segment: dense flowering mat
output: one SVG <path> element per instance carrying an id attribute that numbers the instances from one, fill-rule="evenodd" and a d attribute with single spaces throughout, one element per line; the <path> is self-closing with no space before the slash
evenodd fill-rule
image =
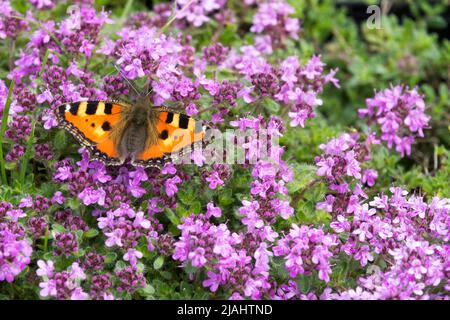
<path id="1" fill-rule="evenodd" d="M 86 1 L 31 0 L 27 1 L 0 1 L 1 78 L 0 83 L 1 146 L 0 233 L 0 299 L 212 299 L 448 299 L 450 267 L 449 165 L 442 135 L 433 131 L 434 115 L 420 87 L 380 77 L 371 94 L 361 97 L 358 108 L 331 105 L 337 101 L 326 98 L 352 85 L 354 94 L 359 94 L 357 83 L 364 82 L 327 64 L 306 37 L 300 18 L 308 15 L 308 7 L 281 0 L 183 0 L 155 5 L 151 12 L 129 0 L 125 6 L 112 2 L 105 8 Z M 192 164 L 167 163 L 160 169 L 135 167 L 127 163 L 116 168 L 91 159 L 88 152 L 58 125 L 53 111 L 61 104 L 90 100 L 132 99 L 136 91 L 148 91 L 153 105 L 177 108 L 191 117 L 204 120 L 212 129 L 241 131 L 262 130 L 280 144 L 269 147 L 279 162 L 261 158 L 262 144 L 251 137 L 242 142 L 244 163 L 210 163 L 202 152 L 191 153 Z M 416 160 L 420 141 L 434 145 L 425 164 Z M 396 68 L 413 73 L 414 64 L 404 56 Z M 448 117 L 439 114 L 439 128 L 448 126 Z M 358 65 L 358 60 L 342 58 L 351 68 Z M 415 176 L 417 185 L 409 189 Z"/>

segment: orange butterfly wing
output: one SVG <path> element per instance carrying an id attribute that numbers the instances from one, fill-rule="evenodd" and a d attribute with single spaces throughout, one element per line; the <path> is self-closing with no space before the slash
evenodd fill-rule
<path id="1" fill-rule="evenodd" d="M 111 134 L 122 118 L 121 113 L 130 106 L 124 104 L 120 104 L 116 102 L 98 101 L 87 101 L 83 102 L 68 103 L 60 106 L 56 109 L 55 114 L 60 126 L 69 131 L 81 145 L 88 147 L 93 155 L 93 157 L 114 165 L 120 164 L 123 162 L 118 158 L 118 154 L 112 139 Z"/>
<path id="2" fill-rule="evenodd" d="M 169 109 L 163 109 L 159 113 L 159 118 L 157 124 L 157 130 L 159 134 L 158 144 L 149 147 L 134 160 L 133 164 L 143 166 L 158 166 L 172 158 L 181 155 L 185 152 L 190 150 L 194 145 L 203 141 L 205 133 L 201 121 L 196 120 L 184 114 L 178 113 Z"/>

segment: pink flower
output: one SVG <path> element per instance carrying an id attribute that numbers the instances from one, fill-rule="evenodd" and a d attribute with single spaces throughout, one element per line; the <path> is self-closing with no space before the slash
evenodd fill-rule
<path id="1" fill-rule="evenodd" d="M 207 261 L 204 256 L 205 252 L 205 249 L 200 247 L 198 247 L 193 251 L 189 252 L 188 257 L 191 261 L 193 266 L 196 267 L 202 267 Z"/>
<path id="2" fill-rule="evenodd" d="M 44 281 L 39 283 L 39 287 L 41 288 L 40 293 L 41 297 L 56 296 L 57 294 L 57 292 L 56 281 L 51 279 L 50 280 Z"/>
<path id="3" fill-rule="evenodd" d="M 224 182 L 219 176 L 218 172 L 216 171 L 212 171 L 210 175 L 205 179 L 208 183 L 209 181 L 209 188 L 212 189 L 217 189 L 215 188 L 219 185 L 223 185 L 224 183 Z"/>
<path id="4" fill-rule="evenodd" d="M 372 169 L 366 169 L 368 170 L 364 170 L 363 175 L 361 180 L 363 183 L 367 183 L 368 186 L 372 187 L 375 183 L 375 182 L 378 177 L 378 173 L 376 170 Z"/>
<path id="5" fill-rule="evenodd" d="M 209 217 L 213 216 L 217 218 L 221 217 L 221 208 L 219 207 L 215 207 L 213 202 L 209 202 L 207 205 L 207 214 L 206 212 L 207 217 Z"/>
<path id="6" fill-rule="evenodd" d="M 182 181 L 179 176 L 174 176 L 174 177 L 166 179 L 164 183 L 165 189 L 167 196 L 171 197 L 178 192 L 177 184 L 181 183 Z"/>
<path id="7" fill-rule="evenodd" d="M 50 260 L 46 261 L 42 260 L 38 260 L 37 263 L 38 267 L 39 267 L 36 272 L 37 275 L 41 277 L 43 277 L 52 278 L 54 270 L 54 266 L 53 261 Z"/>
<path id="8" fill-rule="evenodd" d="M 121 229 L 116 229 L 111 232 L 107 233 L 104 234 L 108 237 L 105 243 L 107 245 L 105 246 L 111 247 L 115 245 L 121 247 L 123 246 L 122 239 L 123 234 L 124 236 L 124 231 Z"/>
<path id="9" fill-rule="evenodd" d="M 125 261 L 129 261 L 131 266 L 135 268 L 137 264 L 137 260 L 143 257 L 143 256 L 142 252 L 139 251 L 132 248 L 131 248 L 127 250 L 127 251 L 123 257 L 123 258 Z"/>
<path id="10" fill-rule="evenodd" d="M 103 206 L 105 203 L 106 192 L 102 189 L 101 188 L 96 190 L 89 186 L 89 187 L 85 188 L 78 196 L 83 202 L 86 205 L 97 204 L 101 206 Z"/>
<path id="11" fill-rule="evenodd" d="M 215 273 L 211 271 L 208 271 L 207 274 L 208 278 L 205 280 L 204 280 L 202 284 L 206 288 L 210 287 L 208 288 L 212 291 L 210 292 L 216 292 L 218 288 L 221 283 L 221 279 L 220 275 Z"/>

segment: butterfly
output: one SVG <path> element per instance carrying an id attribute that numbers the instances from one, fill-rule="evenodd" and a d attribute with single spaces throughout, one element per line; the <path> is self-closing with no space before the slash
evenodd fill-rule
<path id="1" fill-rule="evenodd" d="M 71 133 L 78 142 L 89 150 L 92 158 L 103 162 L 107 165 L 121 165 L 130 157 L 132 165 L 144 167 L 160 167 L 166 162 L 184 154 L 205 140 L 205 128 L 201 122 L 167 107 L 156 107 L 150 106 L 150 101 L 145 99 L 138 99 L 133 105 L 118 101 L 87 101 L 62 104 L 54 110 L 58 125 Z"/>

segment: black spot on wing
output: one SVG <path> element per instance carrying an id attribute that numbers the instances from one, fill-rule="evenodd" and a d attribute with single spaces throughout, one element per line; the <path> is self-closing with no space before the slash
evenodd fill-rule
<path id="1" fill-rule="evenodd" d="M 58 108 L 58 112 L 60 116 L 64 116 L 66 109 L 66 105 L 60 105 Z"/>
<path id="2" fill-rule="evenodd" d="M 182 114 L 180 114 L 179 117 L 179 128 L 186 129 L 188 128 L 189 120 L 189 116 Z"/>
<path id="3" fill-rule="evenodd" d="M 111 114 L 112 112 L 112 106 L 114 106 L 110 103 L 105 103 L 105 107 L 104 112 L 106 114 Z"/>
<path id="4" fill-rule="evenodd" d="M 109 122 L 108 121 L 105 121 L 104 123 L 103 121 L 102 128 L 104 131 L 109 131 L 111 130 L 111 126 Z"/>
<path id="5" fill-rule="evenodd" d="M 168 132 L 167 130 L 163 130 L 160 134 L 160 136 L 159 134 L 160 139 L 165 140 L 168 138 Z"/>
<path id="6" fill-rule="evenodd" d="M 166 121 L 165 122 L 169 124 L 172 123 L 174 114 L 172 112 L 168 112 L 167 115 Z"/>
<path id="7" fill-rule="evenodd" d="M 95 127 L 95 123 L 91 123 L 91 127 L 94 128 Z"/>
<path id="8" fill-rule="evenodd" d="M 79 106 L 79 102 L 74 102 L 76 103 L 72 103 L 70 104 L 70 108 L 69 110 L 72 115 L 76 116 L 78 112 Z M 64 107 L 63 105 L 62 107 Z"/>
<path id="9" fill-rule="evenodd" d="M 86 112 L 84 112 L 88 115 L 94 115 L 96 113 L 98 105 L 98 102 L 88 102 L 86 108 Z"/>

